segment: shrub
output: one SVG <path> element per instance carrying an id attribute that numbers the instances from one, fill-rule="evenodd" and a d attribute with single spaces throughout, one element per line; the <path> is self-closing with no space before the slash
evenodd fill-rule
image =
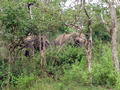
<path id="1" fill-rule="evenodd" d="M 92 50 L 95 51 L 92 53 L 95 53 L 93 57 L 92 68 L 93 83 L 95 85 L 102 85 L 110 87 L 115 85 L 116 81 L 116 74 L 114 66 L 112 59 L 112 54 L 110 44 L 105 44 L 107 45 L 98 45 L 101 47 L 99 47 L 95 48 L 96 51 Z M 97 51 L 97 48 L 98 48 L 99 48 L 98 50 L 100 51 Z"/>
<path id="2" fill-rule="evenodd" d="M 81 62 L 76 61 L 76 63 L 75 63 L 70 67 L 72 68 L 68 70 L 64 69 L 64 74 L 62 78 L 61 77 L 62 82 L 66 85 L 69 85 L 72 81 L 72 83 L 75 82 L 73 83 L 78 83 L 82 85 L 88 85 L 89 84 L 88 75 L 88 71 L 86 67 L 86 63 L 85 58 L 84 59 L 83 58 Z"/>
<path id="3" fill-rule="evenodd" d="M 29 75 L 31 76 L 20 76 L 18 77 L 16 82 L 17 86 L 17 88 L 21 88 L 22 89 L 30 87 L 30 85 L 32 85 L 35 80 L 35 79 L 34 75 Z"/>
<path id="4" fill-rule="evenodd" d="M 53 49 L 53 48 L 49 51 L 47 53 L 47 58 L 46 56 L 47 64 L 47 70 L 48 70 L 53 73 L 55 73 L 59 75 L 63 74 L 64 72 L 63 73 L 64 69 L 68 70 L 67 69 L 71 68 L 72 64 L 74 64 L 76 61 L 81 62 L 81 60 L 85 57 L 85 53 L 83 48 L 68 46 L 66 44 L 58 54 L 58 49 Z"/>
<path id="5" fill-rule="evenodd" d="M 117 82 L 116 80 L 116 89 L 119 90 L 120 90 L 120 74 L 118 74 L 118 76 L 116 78 Z"/>

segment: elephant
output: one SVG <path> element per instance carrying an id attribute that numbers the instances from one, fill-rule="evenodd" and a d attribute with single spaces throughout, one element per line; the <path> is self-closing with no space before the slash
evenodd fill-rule
<path id="1" fill-rule="evenodd" d="M 43 51 L 47 48 L 48 48 L 50 44 L 47 38 L 45 37 L 47 36 L 41 35 L 43 36 L 39 36 L 29 35 L 31 36 L 27 36 L 24 40 L 24 45 L 26 49 L 27 47 L 27 50 L 25 52 L 25 56 L 29 56 L 31 50 L 34 54 L 34 51 L 41 51 L 39 50 Z M 41 47 L 41 48 L 40 49 L 40 47 Z"/>
<path id="2" fill-rule="evenodd" d="M 54 44 L 55 42 L 55 46 L 60 46 L 61 47 L 66 43 L 73 44 L 71 45 L 82 47 L 80 46 L 84 46 L 87 40 L 85 35 L 83 33 L 73 32 L 69 32 L 71 33 L 63 34 L 59 35 L 55 40 Z"/>

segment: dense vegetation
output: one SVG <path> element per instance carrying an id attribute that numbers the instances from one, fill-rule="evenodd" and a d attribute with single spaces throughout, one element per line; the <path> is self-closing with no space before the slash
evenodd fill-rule
<path id="1" fill-rule="evenodd" d="M 66 9 L 64 9 L 65 0 L 10 0 L 12 1 L 6 0 L 0 2 L 0 62 L 0 89 L 7 90 L 5 89 L 16 90 L 28 90 L 26 89 L 33 90 L 70 90 L 68 89 L 74 90 L 78 89 L 79 90 L 106 90 L 110 88 L 115 90 L 120 89 L 120 81 L 119 72 L 116 71 L 112 57 L 111 40 L 110 29 L 109 32 L 106 26 L 102 20 L 101 16 L 101 12 L 106 22 L 109 23 L 109 30 L 112 26 L 110 24 L 110 16 L 109 7 L 105 6 L 104 7 L 103 3 L 107 4 L 104 0 L 100 4 L 94 3 L 96 4 L 87 3 L 86 8 L 88 13 L 91 18 L 91 25 L 93 41 L 92 46 L 92 68 L 91 72 L 89 72 L 87 64 L 88 63 L 86 59 L 87 58 L 86 51 L 86 46 L 79 46 L 69 43 L 65 43 L 60 51 L 59 46 L 54 46 L 55 38 L 64 33 L 65 34 L 72 32 L 78 32 L 78 33 L 82 32 L 86 37 L 89 41 L 89 33 L 88 26 L 89 28 L 88 18 L 85 12 L 81 3 L 77 3 L 74 7 L 70 7 Z M 45 50 L 44 56 L 42 56 L 40 47 L 31 51 L 32 46 L 30 47 L 25 44 L 26 37 L 33 36 L 42 36 L 42 35 L 46 36 L 50 46 L 47 48 Z M 120 43 L 119 28 L 120 30 L 119 24 L 120 18 L 119 20 L 120 14 L 119 9 L 119 5 L 116 9 L 117 18 L 118 26 L 117 41 L 118 59 L 120 64 Z M 92 76 L 92 88 L 90 85 L 89 77 Z M 33 46 L 41 43 L 41 42 L 37 41 L 39 42 Z M 29 56 L 25 54 L 29 52 Z M 40 60 L 43 59 L 43 61 Z"/>

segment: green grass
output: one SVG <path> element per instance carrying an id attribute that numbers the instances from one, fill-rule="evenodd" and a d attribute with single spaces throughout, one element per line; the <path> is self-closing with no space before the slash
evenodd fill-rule
<path id="1" fill-rule="evenodd" d="M 25 90 L 114 90 L 112 89 L 108 89 L 104 87 L 98 86 L 97 87 L 93 86 L 92 87 L 88 86 L 84 86 L 77 84 L 79 83 L 71 82 L 72 83 L 68 85 L 64 85 L 62 82 L 52 81 L 47 81 L 49 80 L 45 81 L 43 80 L 39 80 L 37 82 L 36 80 L 36 84 L 35 82 L 34 85 Z"/>
<path id="2" fill-rule="evenodd" d="M 64 85 L 62 82 L 58 81 L 54 81 L 49 79 L 39 79 L 37 80 L 32 84 L 26 87 L 21 87 L 23 88 L 17 87 L 13 87 L 10 89 L 6 88 L 8 89 L 5 88 L 1 90 L 116 90 L 114 89 L 109 89 L 105 87 L 99 86 L 94 87 L 96 86 L 89 87 L 91 86 L 89 86 L 81 85 L 81 84 L 74 82 L 70 82 L 72 83 L 68 85 Z"/>

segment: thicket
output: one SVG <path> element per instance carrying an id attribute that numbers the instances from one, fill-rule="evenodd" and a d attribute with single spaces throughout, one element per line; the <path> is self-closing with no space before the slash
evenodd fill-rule
<path id="1" fill-rule="evenodd" d="M 33 84 L 37 83 L 37 82 L 39 78 L 41 83 L 42 81 L 40 80 L 46 80 L 46 82 L 61 82 L 57 85 L 62 89 L 66 86 L 68 86 L 72 84 L 70 83 L 80 84 L 78 85 L 88 86 L 89 82 L 88 78 L 89 74 L 87 67 L 85 48 L 83 47 L 77 47 L 65 44 L 64 46 L 60 52 L 57 51 L 59 50 L 53 47 L 55 46 L 51 46 L 46 52 L 46 62 L 47 62 L 43 69 L 41 69 L 40 64 L 40 56 L 39 51 L 37 51 L 32 59 L 29 57 L 23 56 L 23 59 L 18 52 L 18 56 L 14 58 L 16 59 L 11 63 L 10 72 L 10 80 L 8 80 L 9 57 L 8 48 L 6 47 L 10 42 L 14 41 L 19 42 L 21 39 L 26 37 L 28 33 L 31 33 L 35 35 L 36 35 L 40 33 L 50 36 L 49 37 L 50 42 L 54 42 L 55 37 L 59 34 L 68 32 L 75 31 L 75 27 L 67 26 L 64 24 L 66 23 L 68 24 L 72 22 L 76 23 L 80 23 L 79 22 L 75 22 L 75 13 L 76 15 L 76 12 L 80 18 L 81 22 L 79 25 L 83 24 L 87 26 L 87 21 L 86 17 L 82 11 L 78 14 L 77 10 L 69 9 L 62 11 L 62 9 L 58 4 L 57 2 L 53 2 L 48 5 L 45 5 L 41 3 L 37 2 L 35 3 L 35 7 L 32 8 L 34 18 L 32 20 L 30 17 L 28 9 L 26 8 L 27 3 L 25 0 L 25 4 L 24 4 L 20 2 L 12 1 L 13 2 L 8 1 L 4 1 L 1 5 L 1 6 L 3 10 L 0 14 L 1 37 L 0 44 L 0 86 L 1 88 L 6 89 L 6 88 L 9 82 L 11 90 L 16 89 L 16 88 L 22 90 L 27 88 L 31 88 Z M 105 9 L 107 8 L 99 9 L 99 7 L 95 5 L 88 5 L 87 9 L 93 8 L 93 11 L 95 14 L 93 19 L 94 23 L 92 24 L 93 34 L 92 63 L 92 73 L 93 85 L 96 86 L 100 86 L 98 85 L 104 86 L 110 88 L 115 88 L 119 89 L 120 87 L 120 77 L 117 76 L 112 60 L 112 55 L 110 39 L 109 33 L 106 31 L 106 27 L 102 24 L 102 21 L 99 15 L 103 9 L 107 10 Z M 83 33 L 87 36 L 88 34 L 87 27 L 83 27 Z M 118 43 L 118 50 L 120 54 L 120 46 Z M 118 54 L 119 59 L 120 59 L 120 55 Z M 109 14 L 106 14 L 106 18 L 107 16 Z M 24 7 L 22 6 L 25 5 Z"/>
<path id="2" fill-rule="evenodd" d="M 18 60 L 17 62 L 16 60 L 16 65 L 13 67 L 10 75 L 11 77 L 11 86 L 14 87 L 14 86 L 18 88 L 24 89 L 31 86 L 38 78 L 44 79 L 43 78 L 47 80 L 47 78 L 52 79 L 58 82 L 62 82 L 60 83 L 64 86 L 65 84 L 66 86 L 72 84 L 70 83 L 75 83 L 80 85 L 87 86 L 89 85 L 88 75 L 89 75 L 87 68 L 85 52 L 84 49 L 76 47 L 67 46 L 67 47 L 65 46 L 59 54 L 56 54 L 57 51 L 55 50 L 49 50 L 47 53 L 46 57 L 47 63 L 45 68 L 44 71 L 41 70 L 40 65 L 40 58 L 39 53 L 36 53 L 35 57 L 34 58 L 34 65 L 35 67 L 33 69 L 33 65 L 29 58 L 24 59 L 24 61 Z M 92 67 L 92 71 L 93 85 L 98 86 L 100 85 L 104 87 L 113 88 L 117 85 L 118 89 L 120 84 L 119 81 L 119 76 L 118 78 L 113 65 L 111 52 L 110 45 L 111 44 L 102 45 L 104 44 L 100 44 L 96 46 L 94 46 L 93 51 L 93 56 Z M 5 60 L 1 60 L 1 75 L 0 73 L 1 81 L 1 86 L 4 87 L 7 83 L 7 61 L 5 63 Z M 54 60 L 54 59 L 56 59 L 55 63 Z M 120 48 L 119 51 L 120 53 Z M 54 65 L 53 63 L 54 61 Z"/>

